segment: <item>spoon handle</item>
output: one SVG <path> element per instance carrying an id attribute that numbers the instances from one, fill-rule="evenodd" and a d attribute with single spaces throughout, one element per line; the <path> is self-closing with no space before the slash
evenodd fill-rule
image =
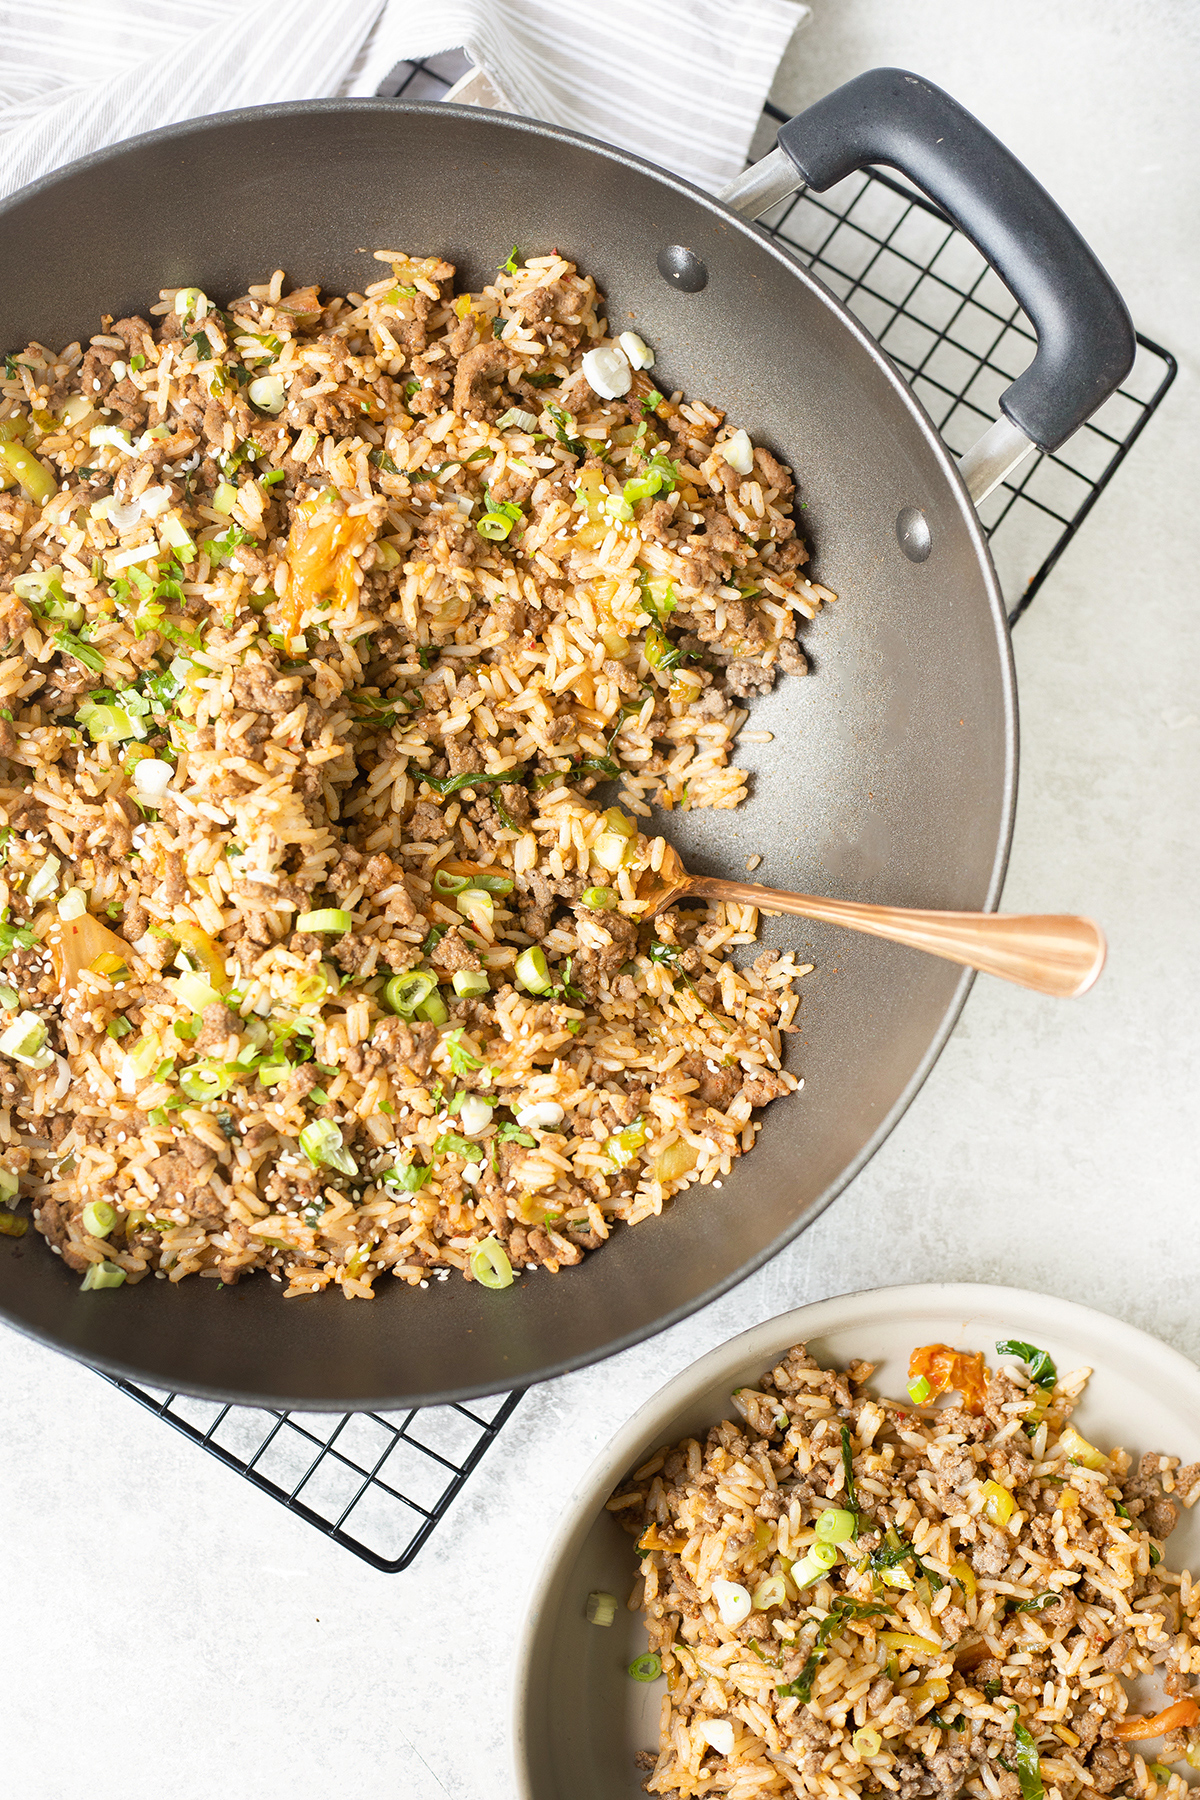
<path id="1" fill-rule="evenodd" d="M 1071 997 L 1084 993 L 1094 984 L 1104 966 L 1106 951 L 1105 935 L 1092 920 L 1072 915 L 1015 915 L 928 911 L 852 902 L 772 890 L 759 885 L 694 876 L 686 883 L 689 893 L 789 913 L 881 937 L 999 977 L 1050 996 Z"/>

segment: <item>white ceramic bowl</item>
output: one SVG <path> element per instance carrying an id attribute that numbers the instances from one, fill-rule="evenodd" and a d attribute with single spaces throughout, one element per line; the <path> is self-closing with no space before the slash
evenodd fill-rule
<path id="1" fill-rule="evenodd" d="M 1016 1289 L 970 1284 L 933 1284 L 871 1290 L 817 1302 L 758 1325 L 700 1359 L 647 1402 L 594 1462 L 568 1504 L 553 1533 L 527 1612 L 518 1652 L 513 1739 L 516 1789 L 522 1800 L 638 1800 L 643 1791 L 632 1758 L 638 1749 L 657 1749 L 662 1681 L 643 1685 L 628 1678 L 627 1666 L 647 1645 L 640 1617 L 623 1609 L 638 1569 L 632 1540 L 603 1509 L 610 1492 L 655 1448 L 731 1416 L 729 1396 L 735 1386 L 756 1381 L 791 1345 L 806 1341 L 816 1356 L 843 1365 L 857 1356 L 878 1364 L 872 1384 L 885 1394 L 904 1395 L 910 1348 L 935 1340 L 986 1353 L 994 1364 L 996 1340 L 1013 1337 L 1047 1348 L 1063 1374 L 1085 1364 L 1096 1371 L 1076 1416 L 1083 1434 L 1107 1449 L 1120 1444 L 1135 1454 L 1154 1450 L 1200 1460 L 1200 1371 L 1181 1354 L 1133 1327 L 1073 1303 Z M 1200 1512 L 1184 1514 L 1168 1543 L 1171 1566 L 1200 1563 Z M 586 1623 L 586 1595 L 596 1589 L 612 1592 L 622 1604 L 611 1628 Z"/>

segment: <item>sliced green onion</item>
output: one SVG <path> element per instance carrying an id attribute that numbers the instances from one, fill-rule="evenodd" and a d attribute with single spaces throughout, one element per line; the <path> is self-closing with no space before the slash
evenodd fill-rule
<path id="1" fill-rule="evenodd" d="M 867 1759 L 878 1755 L 882 1746 L 881 1734 L 872 1727 L 862 1727 L 854 1733 L 851 1741 L 854 1751 L 860 1758 Z"/>
<path id="2" fill-rule="evenodd" d="M 793 1564 L 789 1577 L 797 1588 L 802 1588 L 821 1579 L 838 1562 L 838 1553 L 832 1544 L 818 1543 L 813 1544 L 803 1559 Z"/>
<path id="3" fill-rule="evenodd" d="M 181 318 L 186 318 L 190 312 L 201 318 L 207 310 L 207 298 L 203 291 L 196 287 L 185 287 L 176 291 L 174 298 L 174 311 Z"/>
<path id="4" fill-rule="evenodd" d="M 12 1171 L 5 1167 L 0 1166 L 0 1203 L 10 1207 L 14 1205 L 19 1191 L 19 1177 Z"/>
<path id="5" fill-rule="evenodd" d="M 523 409 L 513 407 L 509 409 L 496 420 L 496 429 L 502 431 L 513 426 L 517 426 L 524 432 L 529 433 L 537 429 L 537 416 Z"/>
<path id="6" fill-rule="evenodd" d="M 259 1080 L 264 1086 L 274 1087 L 287 1078 L 294 1070 L 294 1065 L 286 1058 L 280 1057 L 261 1063 L 256 1072 Z"/>
<path id="7" fill-rule="evenodd" d="M 418 1008 L 437 989 L 437 977 L 428 971 L 412 971 L 391 977 L 384 988 L 384 1002 L 391 1010 L 402 1018 L 409 1019 L 415 1016 Z"/>
<path id="8" fill-rule="evenodd" d="M 584 890 L 581 896 L 583 904 L 594 910 L 608 910 L 614 908 L 618 902 L 618 897 L 616 891 L 609 887 L 589 887 Z"/>
<path id="9" fill-rule="evenodd" d="M 88 435 L 91 447 L 114 447 L 127 455 L 133 455 L 133 446 L 130 432 L 126 428 L 98 425 L 91 428 Z"/>
<path id="10" fill-rule="evenodd" d="M 350 930 L 353 922 L 351 912 L 340 908 L 325 908 L 302 914 L 295 920 L 296 930 L 300 932 L 345 932 Z"/>
<path id="11" fill-rule="evenodd" d="M 26 1066 L 39 1070 L 48 1066 L 53 1060 L 53 1052 L 46 1048 L 47 1026 L 37 1014 L 31 1011 L 22 1011 L 0 1036 L 0 1053 Z"/>
<path id="12" fill-rule="evenodd" d="M 300 1147 L 315 1167 L 328 1166 L 348 1175 L 354 1175 L 358 1173 L 356 1161 L 345 1148 L 342 1132 L 334 1122 L 328 1119 L 317 1119 L 306 1126 L 299 1134 Z"/>
<path id="13" fill-rule="evenodd" d="M 440 867 L 435 873 L 433 883 L 434 889 L 437 893 L 445 895 L 456 895 L 464 891 L 470 884 L 470 877 L 453 875 Z"/>
<path id="14" fill-rule="evenodd" d="M 10 1010 L 18 1006 L 20 1002 L 20 996 L 17 990 L 5 983 L 0 983 L 0 1008 Z"/>
<path id="15" fill-rule="evenodd" d="M 491 894 L 478 888 L 468 888 L 456 897 L 456 908 L 478 929 L 489 931 L 494 923 L 494 902 Z"/>
<path id="16" fill-rule="evenodd" d="M 598 836 L 591 846 L 591 855 L 595 862 L 611 873 L 616 872 L 633 860 L 637 848 L 628 839 L 613 832 L 604 832 Z"/>
<path id="17" fill-rule="evenodd" d="M 449 1016 L 447 1008 L 439 993 L 433 992 L 416 1009 L 414 1017 L 438 1025 L 445 1024 Z"/>
<path id="18" fill-rule="evenodd" d="M 119 1266 L 107 1261 L 90 1264 L 81 1284 L 82 1291 L 118 1287 L 126 1281 L 126 1272 Z"/>
<path id="19" fill-rule="evenodd" d="M 782 1575 L 773 1575 L 765 1578 L 754 1591 L 752 1598 L 753 1610 L 766 1611 L 785 1604 L 787 1599 L 786 1585 Z"/>
<path id="20" fill-rule="evenodd" d="M 61 573 L 58 568 L 48 570 L 32 571 L 17 577 L 13 582 L 13 592 L 21 599 L 43 608 L 56 601 L 60 606 L 68 604 L 67 597 L 61 583 Z M 82 607 L 78 612 L 82 619 Z"/>
<path id="21" fill-rule="evenodd" d="M 237 489 L 235 485 L 227 481 L 222 481 L 217 486 L 214 492 L 212 502 L 213 509 L 225 515 L 230 513 L 237 499 Z"/>
<path id="22" fill-rule="evenodd" d="M 830 1508 L 823 1511 L 817 1519 L 815 1529 L 818 1542 L 831 1545 L 838 1545 L 851 1540 L 857 1535 L 857 1518 L 854 1512 L 843 1509 Z"/>
<path id="23" fill-rule="evenodd" d="M 283 377 L 276 375 L 269 375 L 258 378 L 250 383 L 247 389 L 247 394 L 251 403 L 260 410 L 273 415 L 282 411 L 285 403 L 285 394 Z"/>
<path id="24" fill-rule="evenodd" d="M 452 977 L 453 991 L 462 998 L 471 998 L 486 994 L 491 990 L 486 972 L 465 970 L 455 971 Z"/>
<path id="25" fill-rule="evenodd" d="M 12 1238 L 18 1238 L 24 1236 L 28 1227 L 28 1221 L 10 1212 L 1 1212 L 0 1217 L 0 1234 Z"/>
<path id="26" fill-rule="evenodd" d="M 82 1220 L 85 1229 L 91 1236 L 102 1239 L 108 1236 L 116 1224 L 117 1216 L 115 1208 L 105 1200 L 89 1202 L 83 1209 Z"/>
<path id="27" fill-rule="evenodd" d="M 238 1072 L 233 1064 L 193 1063 L 180 1072 L 179 1084 L 187 1098 L 195 1103 L 202 1104 L 223 1096 L 233 1084 Z"/>
<path id="28" fill-rule="evenodd" d="M 647 1683 L 657 1680 L 662 1674 L 661 1657 L 656 1653 L 646 1653 L 637 1657 L 628 1667 L 628 1673 L 635 1681 Z"/>
<path id="29" fill-rule="evenodd" d="M 611 1626 L 616 1614 L 617 1600 L 610 1592 L 594 1591 L 588 1594 L 586 1608 L 586 1618 L 589 1623 L 604 1627 Z"/>
<path id="30" fill-rule="evenodd" d="M 140 719 L 134 719 L 125 708 L 110 704 L 96 704 L 84 703 L 77 715 L 77 722 L 89 732 L 93 742 L 110 741 L 118 742 L 143 738 L 148 734 Z"/>
<path id="31" fill-rule="evenodd" d="M 548 992 L 552 985 L 544 952 L 539 946 L 531 946 L 522 951 L 516 960 L 514 972 L 518 982 L 531 993 L 540 994 Z"/>
<path id="32" fill-rule="evenodd" d="M 202 975 L 192 972 L 188 972 L 180 975 L 175 982 L 175 990 L 182 1003 L 193 1013 L 202 1013 L 205 1007 L 220 1001 L 221 996 Z"/>
<path id="33" fill-rule="evenodd" d="M 621 1131 L 611 1134 L 605 1142 L 604 1148 L 609 1160 L 618 1168 L 625 1168 L 647 1141 L 648 1135 L 644 1121 L 640 1116 Z"/>
<path id="34" fill-rule="evenodd" d="M 119 1016 L 109 1024 L 106 1029 L 107 1035 L 114 1040 L 118 1040 L 128 1034 L 133 1028 L 128 1019 Z"/>
<path id="35" fill-rule="evenodd" d="M 6 472 L 16 479 L 27 498 L 36 504 L 42 505 L 58 491 L 56 482 L 50 470 L 20 442 L 14 440 L 0 442 L 0 473 Z"/>
<path id="36" fill-rule="evenodd" d="M 486 539 L 493 541 L 506 540 L 512 532 L 514 521 L 498 511 L 491 511 L 484 514 L 476 524 L 477 533 Z"/>
<path id="37" fill-rule="evenodd" d="M 178 516 L 169 512 L 159 523 L 159 535 L 162 542 L 175 550 L 181 563 L 190 563 L 197 555 L 195 542 Z"/>
<path id="38" fill-rule="evenodd" d="M 309 1004 L 320 999 L 329 991 L 330 983 L 324 965 L 320 965 L 299 981 L 295 990 L 296 1000 L 299 1005 Z"/>
<path id="39" fill-rule="evenodd" d="M 56 891 L 58 884 L 58 873 L 61 867 L 61 859 L 51 853 L 29 880 L 26 890 L 26 897 L 32 903 L 38 903 L 49 898 Z"/>
<path id="40" fill-rule="evenodd" d="M 921 1375 L 908 1383 L 908 1392 L 914 1404 L 922 1404 L 928 1400 L 932 1391 L 930 1381 Z"/>
<path id="41" fill-rule="evenodd" d="M 491 1289 L 503 1289 L 513 1284 L 514 1279 L 512 1267 L 502 1244 L 492 1235 L 476 1245 L 471 1255 L 470 1264 L 472 1275 L 482 1285 Z"/>

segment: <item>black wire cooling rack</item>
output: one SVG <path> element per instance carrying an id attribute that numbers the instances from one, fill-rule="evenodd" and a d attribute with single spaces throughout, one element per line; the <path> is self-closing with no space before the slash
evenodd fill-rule
<path id="1" fill-rule="evenodd" d="M 961 454 L 998 415 L 998 395 L 1030 361 L 1037 343 L 1028 322 L 981 256 L 936 206 L 884 172 L 858 172 L 825 195 L 802 194 L 780 204 L 759 223 L 820 277 L 866 325 L 910 382 L 953 451 Z M 121 1379 L 114 1384 L 310 1524 L 384 1573 L 409 1566 L 517 1405 L 520 1394 L 402 1413 L 308 1414 L 227 1406 L 174 1394 L 161 1395 Z M 1171 354 L 1139 333 L 1137 358 L 1127 382 L 1058 453 L 1031 457 L 980 509 L 1013 623 L 1025 611 L 1162 400 L 1178 369 Z M 468 67 L 460 52 L 395 68 L 378 91 L 415 100 L 439 99 Z M 755 154 L 768 148 L 783 113 L 768 104 Z"/>

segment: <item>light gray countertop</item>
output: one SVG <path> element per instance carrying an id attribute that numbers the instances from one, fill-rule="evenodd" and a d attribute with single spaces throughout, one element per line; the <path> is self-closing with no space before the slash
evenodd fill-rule
<path id="1" fill-rule="evenodd" d="M 928 1279 L 978 1279 L 1041 1288 L 1128 1318 L 1200 1360 L 1194 1219 L 1197 1196 L 1197 791 L 1200 786 L 1200 514 L 1196 361 L 1200 343 L 1200 160 L 1195 99 L 1200 13 L 1189 0 L 813 0 L 814 23 L 796 38 L 774 97 L 793 111 L 867 66 L 900 62 L 947 86 L 1024 158 L 1074 216 L 1122 288 L 1138 326 L 1180 357 L 1177 385 L 1015 635 L 1023 736 L 1020 802 L 1005 904 L 1011 910 L 1088 910 L 1109 930 L 1110 967 L 1095 993 L 1065 1005 L 980 979 L 946 1052 L 896 1133 L 852 1188 L 782 1256 L 725 1299 L 639 1349 L 530 1393 L 410 1572 L 380 1576 L 194 1448 L 88 1371 L 5 1331 L 2 1406 L 5 1549 L 5 1790 L 21 1800 L 213 1800 L 316 1800 L 336 1791 L 363 1800 L 509 1800 L 507 1729 L 512 1642 L 549 1522 L 606 1437 L 661 1383 L 721 1339 L 802 1301 L 858 1287 Z"/>

